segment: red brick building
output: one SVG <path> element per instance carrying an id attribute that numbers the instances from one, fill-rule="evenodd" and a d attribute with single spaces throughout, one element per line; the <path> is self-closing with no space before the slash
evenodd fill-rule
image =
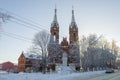
<path id="1" fill-rule="evenodd" d="M 15 65 L 14 64 L 14 63 L 7 61 L 9 62 L 5 62 L 1 64 L 1 70 L 8 71 L 12 71 L 16 69 Z"/>
<path id="2" fill-rule="evenodd" d="M 33 68 L 31 69 L 35 68 L 35 65 L 37 68 L 37 65 L 34 64 L 36 64 L 40 62 L 41 62 L 41 56 L 32 54 L 30 54 L 22 52 L 18 59 L 18 70 L 19 72 L 23 72 L 27 70 L 28 69 L 29 69 Z"/>

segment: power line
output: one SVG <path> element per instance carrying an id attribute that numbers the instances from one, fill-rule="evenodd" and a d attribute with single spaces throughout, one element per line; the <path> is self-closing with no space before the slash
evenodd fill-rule
<path id="1" fill-rule="evenodd" d="M 32 39 L 22 36 L 12 33 L 6 32 L 1 32 L 1 34 L 2 34 L 9 37 L 19 40 L 31 43 L 32 41 Z"/>
<path id="2" fill-rule="evenodd" d="M 32 29 L 37 31 L 43 30 L 42 28 L 39 28 L 38 26 L 29 23 L 19 19 L 16 18 L 14 18 L 15 20 L 12 20 L 10 19 L 9 21 L 16 23 L 16 24 L 22 25 L 30 29 Z M 47 31 L 49 30 L 43 29 Z M 17 21 L 14 21 L 17 20 Z M 18 22 L 19 21 L 19 22 Z M 34 26 L 34 27 L 33 27 Z M 36 26 L 36 27 L 35 26 Z M 61 36 L 60 37 L 61 37 Z"/>
<path id="3" fill-rule="evenodd" d="M 27 40 L 33 40 L 30 38 L 26 37 L 16 34 L 4 31 L 4 33 L 9 34 L 20 37 Z"/>
<path id="4" fill-rule="evenodd" d="M 42 28 L 41 28 L 33 24 L 26 22 L 23 20 L 19 19 L 15 17 L 13 17 L 11 18 L 21 22 L 25 24 L 27 24 L 34 27 L 38 29 L 44 29 Z"/>
<path id="5" fill-rule="evenodd" d="M 44 26 L 39 24 L 31 20 L 21 16 L 9 11 L 5 9 L 0 8 L 0 10 L 4 11 L 9 14 L 16 16 L 17 17 L 10 16 L 18 20 L 26 23 L 25 20 L 26 20 L 33 23 L 33 24 L 40 25 L 35 27 L 42 29 L 44 29 L 47 30 L 44 28 L 43 27 L 46 27 Z M 20 17 L 22 20 L 19 19 Z M 42 26 L 42 27 L 43 28 L 40 27 L 39 26 Z M 30 24 L 29 22 L 28 24 Z M 24 19 L 24 22 L 23 20 Z"/>
<path id="6" fill-rule="evenodd" d="M 0 10 L 5 11 L 7 13 L 11 14 L 11 15 L 15 15 L 10 17 L 12 17 L 12 19 L 18 20 L 16 20 L 21 22 L 24 23 L 24 26 L 25 26 L 25 24 L 28 24 L 29 26 L 26 27 L 29 28 L 33 29 L 33 27 L 37 28 L 38 29 L 49 31 L 49 30 L 47 30 L 47 29 L 43 28 L 44 27 L 46 26 L 41 25 L 29 19 L 26 19 L 26 18 L 20 16 L 12 12 L 6 10 L 6 9 L 2 9 L 1 7 Z M 31 23 L 27 22 L 25 20 L 30 21 Z M 20 24 L 21 24 L 14 21 L 15 23 Z M 15 18 L 14 16 L 16 16 Z M 22 18 L 22 20 L 20 18 Z M 32 26 L 31 28 L 30 26 Z M 65 36 L 65 34 L 63 34 Z M 17 18 L 17 17 L 19 17 Z M 25 19 L 23 20 L 23 19 Z M 40 27 L 40 26 L 42 26 Z M 23 24 L 22 25 L 23 25 Z M 38 25 L 39 25 L 39 26 Z M 42 28 L 41 28 L 42 27 Z M 34 29 L 35 30 L 35 29 Z M 37 31 L 38 31 L 38 30 Z M 62 36 L 61 37 L 62 37 Z"/>
<path id="7" fill-rule="evenodd" d="M 8 10 L 2 9 L 1 7 L 0 9 L 2 12 L 5 12 L 8 15 L 9 14 L 11 19 L 8 20 L 15 23 L 17 23 L 17 24 L 22 25 L 30 29 L 33 29 L 33 30 L 40 31 L 40 30 L 46 30 L 48 31 L 47 29 L 44 29 L 43 27 L 45 27 L 44 25 L 42 28 L 41 27 L 39 27 L 38 24 L 32 21 L 17 15 L 15 13 L 12 13 L 13 12 L 7 11 Z M 40 26 L 42 26 L 41 24 Z M 30 21 L 30 22 L 27 22 Z M 20 19 L 20 18 L 22 18 Z M 27 21 L 26 20 L 27 20 Z M 31 23 L 30 23 L 31 22 Z"/>
<path id="8" fill-rule="evenodd" d="M 32 42 L 22 39 L 19 38 L 8 34 L 2 33 L 4 35 L 15 39 L 23 41 L 30 43 Z"/>
<path id="9" fill-rule="evenodd" d="M 36 31 L 41 31 L 37 29 L 28 25 L 23 24 L 25 23 L 16 22 L 18 21 L 8 20 L 12 22 L 23 26 Z"/>
<path id="10" fill-rule="evenodd" d="M 32 20 L 26 19 L 26 18 L 16 15 L 15 13 L 10 12 L 4 9 L 4 10 L 1 7 L 0 10 L 2 10 L 3 12 L 6 12 L 7 15 L 9 15 L 11 19 L 8 20 L 14 23 L 21 25 L 27 28 L 28 28 L 36 31 L 45 30 L 49 32 L 49 30 L 45 29 L 43 27 L 46 27 L 41 25 L 37 23 L 32 21 Z M 26 38 L 25 37 L 23 39 L 22 36 L 19 35 L 16 35 L 16 34 L 4 34 L 5 35 L 16 39 L 20 39 L 20 40 L 26 41 Z M 59 35 L 60 37 L 63 37 Z M 42 26 L 42 28 L 40 26 Z M 18 38 L 18 36 L 20 37 Z M 27 21 L 30 21 L 30 22 Z M 37 25 L 40 25 L 40 26 Z M 26 20 L 28 20 L 26 21 Z M 15 35 L 13 36 L 13 35 Z M 9 14 L 10 14 L 10 15 Z M 20 18 L 21 18 L 21 19 Z M 31 23 L 30 23 L 31 22 Z M 64 35 L 65 36 L 65 35 Z M 21 38 L 20 38 L 21 37 Z M 22 39 L 21 39 L 22 38 Z M 25 39 L 25 40 L 24 40 Z"/>
<path id="11" fill-rule="evenodd" d="M 38 26 L 37 25 L 31 24 L 32 23 L 26 22 L 27 21 L 21 20 L 22 19 L 16 18 L 16 17 L 12 17 L 12 19 L 14 19 L 18 21 L 24 23 L 24 24 L 21 24 L 22 25 L 28 28 L 30 28 L 39 31 L 39 30 L 45 30 L 49 32 L 49 30 L 42 28 Z M 20 24 L 20 23 L 17 22 L 16 21 L 12 21 L 12 22 L 15 22 L 15 23 Z M 46 27 L 41 25 L 42 27 Z M 25 24 L 27 24 L 27 26 Z M 28 25 L 30 25 L 28 26 Z M 32 26 L 32 27 L 31 27 Z M 38 29 L 39 29 L 39 30 Z"/>
<path id="12" fill-rule="evenodd" d="M 31 20 L 20 16 L 12 12 L 8 11 L 5 9 L 0 8 L 0 10 L 7 13 L 11 15 L 11 19 L 13 19 L 23 23 L 29 25 L 30 29 L 31 27 L 30 26 L 34 27 L 34 28 L 42 30 L 47 30 L 48 31 L 50 30 L 45 29 L 45 26 L 39 24 Z M 21 18 L 21 19 L 20 20 L 20 18 Z M 28 22 L 29 21 L 31 22 Z M 15 21 L 15 23 L 16 23 L 16 22 Z M 41 26 L 41 27 L 40 28 L 40 26 Z M 44 27 L 44 28 L 43 29 L 43 27 Z"/>

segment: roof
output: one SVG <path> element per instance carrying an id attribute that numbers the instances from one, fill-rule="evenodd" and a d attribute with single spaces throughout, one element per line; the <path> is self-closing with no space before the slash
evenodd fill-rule
<path id="1" fill-rule="evenodd" d="M 25 57 L 25 58 L 32 59 L 42 59 L 41 55 L 34 54 L 24 53 L 23 53 Z"/>
<path id="2" fill-rule="evenodd" d="M 3 64 L 10 63 L 11 64 L 15 64 L 9 61 L 6 62 L 1 63 Z"/>

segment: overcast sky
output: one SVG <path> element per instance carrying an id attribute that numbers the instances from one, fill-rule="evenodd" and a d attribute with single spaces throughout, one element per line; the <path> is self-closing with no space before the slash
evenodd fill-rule
<path id="1" fill-rule="evenodd" d="M 55 4 L 57 7 L 57 18 L 59 23 L 60 31 L 60 40 L 62 37 L 66 37 L 69 39 L 68 35 L 69 31 L 69 25 L 71 21 L 72 7 L 73 6 L 74 6 L 75 20 L 78 26 L 79 30 L 79 36 L 83 35 L 87 35 L 91 33 L 94 33 L 98 35 L 104 35 L 107 39 L 111 40 L 112 38 L 116 40 L 116 41 L 120 41 L 120 35 L 119 37 L 120 29 L 120 0 L 0 0 L 0 8 L 4 9 L 2 11 L 6 10 L 10 12 L 7 12 L 13 16 L 16 16 L 12 14 L 14 13 L 15 14 L 23 17 L 24 18 L 20 18 L 24 20 L 26 18 L 40 24 L 38 26 L 45 29 L 49 30 L 51 23 L 53 20 Z M 32 44 L 32 42 L 28 42 L 15 39 L 4 35 L 0 35 L 0 63 L 6 61 L 11 61 L 17 63 L 19 55 L 20 55 L 22 51 L 27 52 L 29 48 Z M 15 34 L 24 36 L 29 38 L 33 40 L 34 36 L 38 31 L 33 30 L 25 27 L 21 25 L 15 23 L 8 20 L 7 22 L 2 24 L 2 30 L 6 32 L 14 33 Z M 33 22 L 27 21 L 31 23 Z"/>

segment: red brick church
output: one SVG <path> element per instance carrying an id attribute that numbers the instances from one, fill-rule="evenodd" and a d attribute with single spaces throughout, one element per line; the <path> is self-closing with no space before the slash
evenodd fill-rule
<path id="1" fill-rule="evenodd" d="M 66 40 L 68 39 L 64 37 L 60 44 L 59 43 L 59 24 L 57 20 L 57 9 L 55 9 L 55 12 L 53 21 L 50 28 L 50 35 L 51 33 L 50 40 L 48 46 L 48 50 L 47 65 L 47 70 L 49 71 L 50 69 L 54 71 L 55 69 L 56 71 L 56 65 L 59 65 L 63 63 L 62 58 L 64 52 L 67 56 L 67 60 L 66 62 L 67 66 L 73 65 L 74 67 L 75 65 L 75 70 L 79 70 L 80 68 L 80 56 L 78 41 L 78 29 L 77 25 L 75 21 L 74 12 L 74 10 L 72 10 L 72 18 L 71 22 L 69 26 L 69 41 Z M 24 71 L 28 68 L 31 68 L 32 66 L 32 62 L 36 62 L 38 63 L 42 61 L 40 60 L 39 59 L 39 58 L 33 55 L 27 55 L 22 52 L 22 53 L 19 58 L 18 61 L 18 70 L 20 71 Z"/>
<path id="2" fill-rule="evenodd" d="M 80 68 L 80 59 L 79 52 L 80 54 L 79 50 L 78 37 L 79 39 L 78 34 L 78 29 L 77 25 L 75 21 L 74 12 L 74 10 L 72 10 L 72 18 L 71 22 L 69 26 L 69 41 L 66 40 L 68 39 L 64 37 L 60 45 L 59 42 L 59 31 L 60 29 L 59 24 L 57 20 L 57 9 L 55 9 L 55 12 L 53 21 L 51 25 L 50 31 L 51 35 L 49 44 L 48 45 L 48 69 L 50 69 L 55 70 L 55 66 L 61 64 L 62 64 L 63 60 L 62 62 L 62 54 L 65 53 L 67 54 L 67 66 L 72 65 L 70 64 L 74 65 L 76 70 L 79 70 Z"/>

